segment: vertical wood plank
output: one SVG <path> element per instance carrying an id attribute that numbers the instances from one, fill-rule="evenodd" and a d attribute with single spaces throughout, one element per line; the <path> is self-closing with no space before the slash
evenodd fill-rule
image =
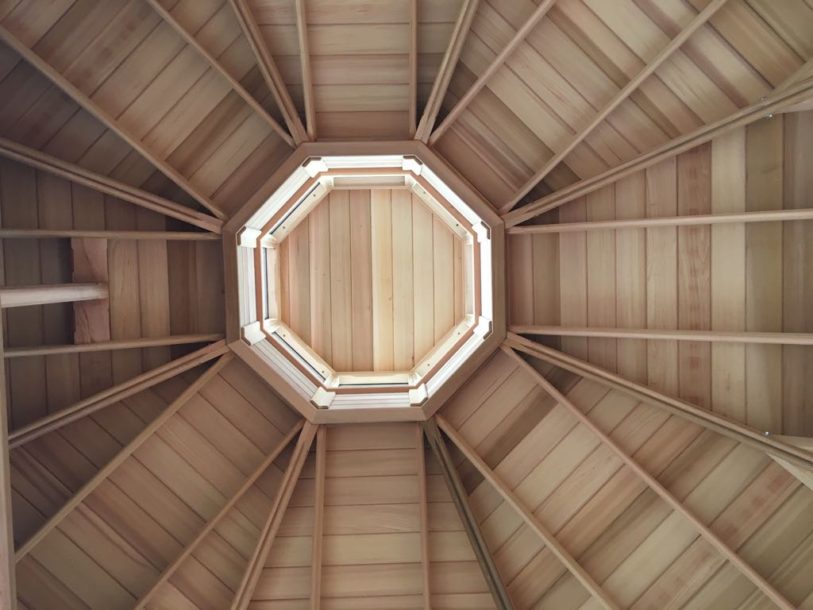
<path id="1" fill-rule="evenodd" d="M 310 304 L 311 325 L 310 346 L 330 364 L 332 361 L 331 272 L 331 245 L 330 206 L 328 201 L 322 201 L 309 215 Z M 332 199 L 332 192 L 328 197 Z"/>
<path id="2" fill-rule="evenodd" d="M 509 292 L 509 324 L 525 325 L 533 324 L 534 303 L 533 278 L 535 262 L 533 258 L 532 235 L 508 235 L 506 239 L 507 251 L 507 268 Z"/>
<path id="3" fill-rule="evenodd" d="M 616 259 L 615 232 L 611 230 L 588 231 L 586 237 L 587 259 L 587 326 L 616 327 Z M 615 218 L 615 195 L 613 186 L 609 186 L 589 194 L 586 198 L 587 221 L 609 220 Z M 588 342 L 588 350 L 589 360 L 611 371 L 616 371 L 616 339 L 590 338 Z"/>
<path id="4" fill-rule="evenodd" d="M 330 296 L 331 316 L 332 362 L 334 369 L 341 371 L 352 370 L 353 364 L 352 326 L 352 272 L 351 249 L 351 226 L 349 192 L 338 190 L 330 193 Z"/>
<path id="5" fill-rule="evenodd" d="M 375 371 L 392 371 L 394 363 L 393 340 L 393 295 L 392 232 L 392 213 L 391 190 L 373 190 L 371 194 L 372 265 L 373 349 L 373 363 Z"/>
<path id="6" fill-rule="evenodd" d="M 566 326 L 587 326 L 587 254 L 585 233 L 563 233 L 559 236 L 560 254 L 559 290 L 561 302 L 561 325 Z M 573 222 L 586 221 L 585 200 L 581 198 L 567 204 L 559 210 L 560 222 Z M 562 337 L 562 350 L 583 359 L 588 358 L 587 340 L 583 338 Z"/>
<path id="7" fill-rule="evenodd" d="M 352 321 L 353 371 L 373 371 L 373 357 L 372 271 L 371 218 L 371 201 L 369 191 L 351 191 L 349 195 L 351 223 L 351 271 L 352 293 Z"/>
<path id="8" fill-rule="evenodd" d="M 169 295 L 168 261 L 167 242 L 159 240 L 138 241 L 139 297 L 141 316 L 141 333 L 143 337 L 159 337 L 171 335 Z M 166 229 L 166 223 L 164 218 L 147 210 L 138 209 L 136 213 L 137 229 L 142 230 L 150 230 L 161 231 Z M 144 349 L 142 358 L 145 369 L 154 368 L 169 361 L 171 357 L 170 348 L 166 347 Z"/>
<path id="9" fill-rule="evenodd" d="M 0 607 L 12 610 L 16 609 L 16 599 L 14 541 L 12 522 L 12 498 L 10 472 L 8 440 L 8 406 L 7 402 L 5 366 L 0 366 Z M 0 324 L 0 358 L 3 358 L 3 330 Z"/>
<path id="10" fill-rule="evenodd" d="M 434 302 L 433 244 L 432 214 L 420 200 L 414 194 L 412 198 L 413 218 L 413 244 L 414 262 L 413 266 L 414 282 L 414 305 L 413 309 L 414 321 L 414 354 L 419 359 L 428 352 L 434 342 Z"/>
<path id="11" fill-rule="evenodd" d="M 311 342 L 311 311 L 310 281 L 301 281 L 302 278 L 309 278 L 311 270 L 309 244 L 309 218 L 306 219 L 293 229 L 287 239 L 288 243 L 288 274 L 290 290 L 289 307 L 289 320 L 291 329 L 296 333 L 306 342 Z M 300 278 L 300 281 L 290 281 L 292 278 Z"/>
<path id="12" fill-rule="evenodd" d="M 392 218 L 393 228 L 392 232 L 393 300 L 393 336 L 394 366 L 396 370 L 410 370 L 414 363 L 414 329 L 413 250 L 412 193 L 406 190 L 392 190 Z"/>
<path id="13" fill-rule="evenodd" d="M 434 288 L 434 336 L 436 343 L 454 326 L 453 287 L 453 237 L 451 232 L 441 219 L 433 215 L 433 231 L 434 261 L 433 266 Z"/>
<path id="14" fill-rule="evenodd" d="M 550 235 L 532 235 L 532 255 L 533 261 L 531 282 L 533 290 L 533 318 L 534 324 L 549 325 L 560 325 L 560 284 L 559 235 L 554 234 Z"/>

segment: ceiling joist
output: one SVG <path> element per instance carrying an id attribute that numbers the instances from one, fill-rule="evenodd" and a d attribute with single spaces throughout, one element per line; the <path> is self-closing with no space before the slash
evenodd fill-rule
<path id="1" fill-rule="evenodd" d="M 132 610 L 141 610 L 146 606 L 156 593 L 175 573 L 182 564 L 196 549 L 202 542 L 218 525 L 234 507 L 241 498 L 257 481 L 268 469 L 290 443 L 299 434 L 304 422 L 300 420 L 245 480 L 243 484 L 234 493 L 216 515 L 211 517 L 190 543 L 186 545 L 180 553 L 161 573 L 159 577 L 147 591 L 139 598 Z"/>
<path id="2" fill-rule="evenodd" d="M 511 332 L 522 335 L 629 339 L 715 342 L 778 345 L 813 345 L 813 333 L 729 331 L 710 331 L 618 328 L 543 326 L 511 326 Z"/>
<path id="3" fill-rule="evenodd" d="M 308 138 L 314 142 L 317 138 L 317 130 L 312 69 L 311 64 L 310 46 L 308 32 L 307 14 L 305 0 L 295 0 L 296 23 L 299 48 L 306 122 Z"/>
<path id="4" fill-rule="evenodd" d="M 194 35 L 187 30 L 174 16 L 171 11 L 167 10 L 159 0 L 147 0 L 150 5 L 160 16 L 168 24 L 192 47 L 207 61 L 209 65 L 228 81 L 232 88 L 243 100 L 253 110 L 290 146 L 294 146 L 294 142 L 289 134 L 243 86 L 198 40 Z"/>
<path id="5" fill-rule="evenodd" d="M 307 131 L 302 123 L 295 105 L 279 71 L 275 61 L 264 40 L 263 35 L 252 13 L 247 0 L 229 0 L 239 23 L 255 55 L 260 70 L 285 120 L 286 124 L 295 144 L 299 144 L 309 140 Z"/>
<path id="6" fill-rule="evenodd" d="M 78 506 L 122 464 L 172 417 L 204 386 L 233 359 L 231 354 L 225 354 L 197 379 L 177 398 L 167 407 L 87 482 L 38 530 L 16 551 L 16 562 L 19 563 L 24 558 Z"/>
<path id="7" fill-rule="evenodd" d="M 108 288 L 106 284 L 88 283 L 69 283 L 67 284 L 48 284 L 33 286 L 16 286 L 0 288 L 0 306 L 4 309 L 9 308 L 95 300 L 108 299 Z"/>
<path id="8" fill-rule="evenodd" d="M 510 347 L 504 345 L 503 350 L 534 378 L 537 383 L 548 395 L 570 411 L 573 416 L 621 459 L 642 481 L 674 510 L 680 514 L 727 560 L 732 564 L 772 601 L 779 607 L 785 610 L 793 610 L 796 606 L 791 603 L 748 563 L 745 561 L 687 507 L 634 459 L 617 443 L 543 376 Z"/>
<path id="9" fill-rule="evenodd" d="M 221 239 L 219 234 L 207 232 L 151 231 L 131 231 L 52 229 L 0 229 L 0 239 L 91 239 L 153 241 L 216 241 Z"/>
<path id="10" fill-rule="evenodd" d="M 415 425 L 416 435 L 417 466 L 419 493 L 420 528 L 422 573 L 423 587 L 423 610 L 431 610 L 431 599 L 430 576 L 431 568 L 429 550 L 428 489 L 423 425 Z"/>
<path id="11" fill-rule="evenodd" d="M 43 59 L 32 49 L 23 44 L 17 37 L 4 27 L 0 25 L 0 39 L 20 55 L 31 65 L 62 90 L 79 105 L 114 132 L 155 167 L 190 195 L 219 219 L 224 219 L 225 215 L 208 196 L 202 192 L 177 170 L 151 151 L 143 142 L 133 135 L 102 107 Z"/>
<path id="12" fill-rule="evenodd" d="M 220 233 L 223 225 L 222 220 L 193 210 L 188 207 L 84 168 L 78 165 L 64 161 L 48 154 L 1 137 L 0 138 L 0 155 L 13 160 L 68 180 L 141 207 L 187 223 L 213 233 Z"/>
<path id="13" fill-rule="evenodd" d="M 409 7 L 409 88 L 408 127 L 410 137 L 415 137 L 417 126 L 418 81 L 418 0 L 410 0 Z"/>
<path id="14" fill-rule="evenodd" d="M 545 545 L 565 566 L 573 575 L 601 605 L 609 610 L 616 610 L 620 607 L 614 601 L 555 537 L 505 483 L 485 462 L 468 442 L 444 419 L 436 414 L 438 425 L 472 464 L 502 497 L 520 516 L 529 528 L 534 531 Z"/>
<path id="15" fill-rule="evenodd" d="M 1 366 L 0 371 L 0 397 L 0 607 L 8 608 L 14 610 L 17 606 L 17 600 L 14 561 L 14 534 L 12 522 L 12 499 L 10 465 L 10 455 L 8 441 L 8 410 L 6 391 L 6 366 Z M 0 354 L 4 353 L 3 326 L 0 323 Z"/>
<path id="16" fill-rule="evenodd" d="M 506 213 L 513 209 L 520 201 L 560 163 L 602 122 L 620 105 L 652 74 L 668 59 L 701 27 L 722 7 L 726 0 L 712 0 L 703 10 L 699 12 L 691 22 L 674 38 L 600 110 L 587 125 L 582 128 L 568 143 L 563 149 L 553 155 L 518 191 L 511 200 L 500 209 L 501 213 Z"/>
<path id="17" fill-rule="evenodd" d="M 186 345 L 204 343 L 212 343 L 223 339 L 222 334 L 191 334 L 189 335 L 175 335 L 163 337 L 148 337 L 137 339 L 102 341 L 91 343 L 85 343 L 61 345 L 47 345 L 31 347 L 22 347 L 8 348 L 5 353 L 5 359 L 31 357 L 37 357 L 64 354 L 73 354 L 103 351 L 109 351 L 158 347 Z"/>
<path id="18" fill-rule="evenodd" d="M 326 460 L 327 444 L 327 426 L 319 426 L 316 435 L 316 451 L 314 491 L 314 517 L 312 539 L 311 570 L 311 589 L 310 594 L 311 610 L 320 610 L 321 602 L 323 543 L 325 495 Z"/>
<path id="19" fill-rule="evenodd" d="M 506 61 L 544 17 L 556 0 L 542 0 L 528 19 L 487 68 L 475 81 L 431 135 L 429 139 L 429 144 L 434 144 L 450 127 L 480 91 L 485 87 L 489 80 L 502 66 Z"/>

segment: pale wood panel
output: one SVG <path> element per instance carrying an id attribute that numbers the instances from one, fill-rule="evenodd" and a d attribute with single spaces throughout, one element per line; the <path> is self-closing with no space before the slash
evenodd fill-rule
<path id="1" fill-rule="evenodd" d="M 460 239 L 416 197 L 405 190 L 334 190 L 279 246 L 288 265 L 283 277 L 283 320 L 337 370 L 378 371 L 409 370 L 439 340 L 461 320 L 465 302 L 463 291 L 456 288 L 455 269 L 463 266 L 462 248 L 454 248 Z"/>

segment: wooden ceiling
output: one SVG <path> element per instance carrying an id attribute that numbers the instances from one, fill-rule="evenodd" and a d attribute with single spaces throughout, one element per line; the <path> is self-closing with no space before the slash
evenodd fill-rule
<path id="1" fill-rule="evenodd" d="M 0 414 L 0 608 L 61 609 L 443 610 L 575 608 L 813 609 L 813 4 L 806 0 L 0 0 L 0 255 L 4 401 Z M 502 345 L 428 421 L 313 425 L 291 408 L 225 344 L 224 226 L 249 199 L 267 196 L 268 180 L 301 143 L 346 140 L 337 154 L 352 154 L 352 141 L 414 140 L 427 145 L 499 212 L 507 230 L 505 256 L 495 255 L 507 295 L 509 331 Z M 457 320 L 454 252 L 412 243 L 412 300 L 413 348 L 391 353 L 405 362 Z M 334 253 L 309 230 L 303 244 L 322 253 L 288 277 L 312 289 L 317 258 L 333 273 Z M 377 356 L 352 342 L 337 351 L 355 368 Z M 312 329 L 311 293 L 287 313 Z M 318 332 L 336 336 L 332 301 Z M 320 230 L 332 236 L 335 192 Z M 404 235 L 392 201 L 391 236 Z M 351 228 L 373 217 L 348 209 Z M 354 318 L 344 332 L 369 334 Z"/>

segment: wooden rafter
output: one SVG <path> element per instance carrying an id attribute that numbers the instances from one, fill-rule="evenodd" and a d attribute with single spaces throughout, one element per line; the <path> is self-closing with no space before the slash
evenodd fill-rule
<path id="1" fill-rule="evenodd" d="M 296 145 L 308 140 L 307 131 L 303 125 L 290 94 L 277 67 L 272 55 L 266 45 L 261 31 L 253 16 L 247 0 L 229 0 L 239 23 L 255 55 L 259 68 L 281 111 L 293 140 Z"/>
<path id="2" fill-rule="evenodd" d="M 646 228 L 684 226 L 702 226 L 722 224 L 771 222 L 784 222 L 813 219 L 813 209 L 783 209 L 776 210 L 748 212 L 725 214 L 711 214 L 684 216 L 578 222 L 515 226 L 508 230 L 508 234 L 551 234 L 600 230 L 611 230 L 637 228 Z"/>
<path id="3" fill-rule="evenodd" d="M 417 129 L 418 76 L 418 0 L 410 0 L 409 5 L 409 86 L 408 91 L 409 99 L 408 116 L 410 137 L 414 137 Z"/>
<path id="4" fill-rule="evenodd" d="M 312 539 L 311 572 L 311 585 L 310 600 L 311 610 L 319 610 L 321 606 L 323 540 L 324 518 L 327 439 L 327 428 L 319 425 L 316 438 L 316 455 L 314 489 L 314 519 Z"/>
<path id="5" fill-rule="evenodd" d="M 500 209 L 504 213 L 512 209 L 570 153 L 574 149 L 651 75 L 668 59 L 701 27 L 722 7 L 726 0 L 711 0 L 707 6 L 696 15 L 694 19 L 654 57 L 592 118 L 590 122 L 579 131 L 575 135 L 562 150 L 557 152 L 524 184 L 509 202 Z"/>
<path id="6" fill-rule="evenodd" d="M 614 167 L 591 178 L 580 180 L 568 186 L 508 213 L 503 216 L 507 227 L 512 227 L 619 180 L 625 177 L 703 144 L 734 129 L 748 125 L 774 113 L 785 107 L 810 98 L 813 94 L 813 79 L 807 79 L 793 86 L 771 95 L 718 121 L 701 127 L 687 134 L 680 136 L 649 152 L 640 155 L 618 166 Z"/>
<path id="7" fill-rule="evenodd" d="M 421 556 L 423 588 L 423 604 L 424 610 L 431 610 L 430 570 L 431 571 L 429 552 L 428 494 L 424 436 L 422 425 L 416 425 L 416 437 L 417 467 L 419 491 L 420 530 L 421 544 Z"/>
<path id="8" fill-rule="evenodd" d="M 232 610 L 245 610 L 250 602 L 277 533 L 303 467 L 318 427 L 310 422 L 306 422 L 302 430 L 266 522 L 260 535 L 257 545 L 245 571 L 231 607 Z"/>
<path id="9" fill-rule="evenodd" d="M 139 598 L 132 610 L 140 610 L 145 607 L 155 594 L 173 575 L 186 559 L 190 556 L 206 537 L 210 533 L 215 529 L 248 490 L 266 471 L 279 456 L 282 452 L 299 433 L 303 425 L 303 421 L 301 419 L 285 436 L 271 452 L 245 480 L 241 486 L 230 498 L 217 514 L 212 517 L 208 521 L 195 537 L 161 573 L 159 577 L 147 591 Z"/>
<path id="10" fill-rule="evenodd" d="M 489 80 L 505 62 L 543 18 L 556 0 L 542 0 L 528 19 L 516 32 L 512 39 L 500 52 L 491 63 L 466 92 L 431 135 L 429 139 L 429 144 L 434 144 L 449 128 L 474 98 L 486 85 Z"/>
<path id="11" fill-rule="evenodd" d="M 480 0 L 464 0 L 449 42 L 434 82 L 415 134 L 415 138 L 427 144 L 447 91 L 461 52 L 469 32 Z"/>
<path id="12" fill-rule="evenodd" d="M 581 337 L 625 339 L 661 340 L 715 342 L 781 345 L 813 345 L 813 333 L 769 332 L 751 332 L 679 330 L 588 327 L 536 326 L 513 326 L 509 329 L 514 333 L 524 335 Z"/>
<path id="13" fill-rule="evenodd" d="M 14 538 L 12 522 L 12 499 L 8 435 L 8 410 L 6 402 L 6 391 L 5 366 L 0 366 L 0 607 L 14 610 L 17 606 L 14 560 Z M 3 325 L 0 323 L 0 354 L 3 354 Z"/>
<path id="14" fill-rule="evenodd" d="M 671 397 L 617 375 L 597 366 L 556 350 L 531 341 L 513 333 L 509 333 L 504 345 L 561 368 L 611 387 L 631 396 L 644 403 L 663 409 L 672 414 L 676 415 L 770 455 L 779 457 L 808 470 L 813 469 L 813 454 L 782 441 L 763 431 L 759 431 L 682 400 Z"/>
<path id="15" fill-rule="evenodd" d="M 610 610 L 615 610 L 620 608 L 613 600 L 556 538 L 552 532 L 548 530 L 527 506 L 485 462 L 468 442 L 444 419 L 436 414 L 437 423 L 450 439 L 491 485 L 520 516 L 529 528 L 535 532 L 546 546 L 565 566 L 582 585 L 598 600 L 601 605 Z"/>
<path id="16" fill-rule="evenodd" d="M 307 21 L 307 14 L 304 0 L 295 0 L 296 22 L 300 56 L 303 92 L 306 119 L 307 133 L 310 140 L 316 140 L 317 134 L 313 79 Z"/>
<path id="17" fill-rule="evenodd" d="M 514 607 L 497 569 L 478 524 L 476 517 L 473 513 L 468 501 L 467 494 L 435 420 L 431 418 L 422 426 L 430 447 L 438 462 L 444 479 L 461 520 L 485 580 L 498 610 L 513 610 Z"/>
<path id="18" fill-rule="evenodd" d="M 99 120 L 137 151 L 155 167 L 168 177 L 217 217 L 221 219 L 225 219 L 225 214 L 216 206 L 212 200 L 195 186 L 177 170 L 149 149 L 143 142 L 133 135 L 111 115 L 89 96 L 82 91 L 38 55 L 35 51 L 24 44 L 14 35 L 4 27 L 0 25 L 0 38 L 20 55 L 30 64 L 62 90 L 80 106 Z"/>
<path id="19" fill-rule="evenodd" d="M 43 229 L 0 229 L 0 239 L 93 239 L 124 240 L 187 241 L 216 241 L 221 239 L 220 234 L 207 232 L 165 231 L 123 231 L 101 230 L 75 230 L 67 229 L 63 230 Z"/>
<path id="20" fill-rule="evenodd" d="M 70 283 L 66 284 L 49 284 L 33 286 L 17 286 L 0 288 L 0 307 L 5 308 L 21 307 L 50 304 L 106 299 L 108 295 L 108 288 L 105 284 L 87 283 Z"/>
<path id="21" fill-rule="evenodd" d="M 88 343 L 61 345 L 48 345 L 32 347 L 19 347 L 6 349 L 5 358 L 17 358 L 93 352 L 98 351 L 136 349 L 155 347 L 184 345 L 202 343 L 212 343 L 224 338 L 219 334 L 190 334 L 188 335 L 175 335 L 163 337 L 149 337 L 137 339 L 103 341 L 92 343 Z"/>
<path id="22" fill-rule="evenodd" d="M 188 207 L 84 168 L 78 165 L 64 161 L 48 154 L 1 137 L 0 138 L 0 155 L 35 168 L 133 204 L 182 221 L 214 233 L 221 233 L 223 221 Z"/>
<path id="23" fill-rule="evenodd" d="M 38 530 L 16 551 L 16 562 L 18 563 L 32 551 L 36 545 L 40 542 L 52 531 L 103 482 L 159 429 L 173 416 L 232 359 L 232 354 L 225 354 L 204 373 L 189 386 L 185 391 L 168 406 L 133 439 L 125 446 L 85 484 Z"/>
<path id="24" fill-rule="evenodd" d="M 15 448 L 104 408 L 149 388 L 222 355 L 228 351 L 222 340 L 177 359 L 171 361 L 115 386 L 107 389 L 38 420 L 9 434 L 9 443 L 11 448 Z"/>
<path id="25" fill-rule="evenodd" d="M 219 61 L 198 41 L 196 37 L 177 21 L 171 11 L 167 10 L 159 0 L 147 0 L 151 7 L 192 47 L 207 61 L 209 65 L 228 81 L 232 88 L 271 128 L 278 135 L 290 146 L 294 146 L 294 142 L 288 133 Z"/>
<path id="26" fill-rule="evenodd" d="M 748 563 L 744 560 L 686 506 L 635 460 L 617 443 L 555 387 L 540 373 L 508 346 L 503 346 L 503 350 L 534 378 L 538 385 L 558 403 L 568 409 L 574 417 L 620 458 L 642 481 L 674 510 L 683 516 L 697 531 L 710 544 L 727 560 L 731 563 L 773 602 L 779 607 L 785 610 L 793 610 L 795 607 L 761 575 Z"/>

